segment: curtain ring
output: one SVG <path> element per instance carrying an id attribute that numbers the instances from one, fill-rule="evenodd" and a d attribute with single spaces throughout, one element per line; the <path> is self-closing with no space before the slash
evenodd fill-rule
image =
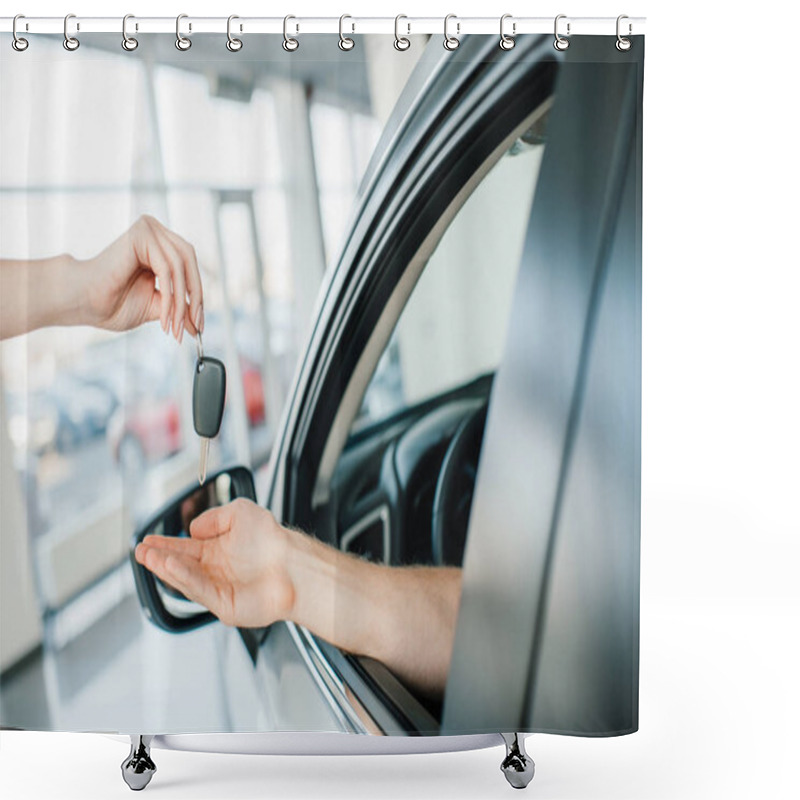
<path id="1" fill-rule="evenodd" d="M 80 44 L 78 39 L 69 35 L 68 30 L 68 23 L 70 19 L 74 19 L 76 15 L 74 14 L 67 14 L 64 19 L 64 38 L 63 47 L 70 52 L 77 50 Z"/>
<path id="2" fill-rule="evenodd" d="M 284 50 L 291 52 L 295 51 L 299 46 L 299 40 L 288 35 L 288 21 L 297 19 L 293 15 L 288 15 L 284 18 L 283 33 L 284 40 L 282 44 Z M 299 32 L 299 24 L 296 24 L 296 32 Z"/>
<path id="3" fill-rule="evenodd" d="M 558 29 L 559 20 L 568 18 L 565 14 L 560 14 L 555 17 L 554 28 L 554 34 L 555 38 L 554 43 L 554 48 L 559 51 L 564 51 L 568 48 L 570 43 L 568 39 L 560 35 Z M 571 32 L 571 26 L 570 22 L 567 22 L 567 36 L 569 36 Z"/>
<path id="4" fill-rule="evenodd" d="M 411 41 L 412 40 L 400 35 L 400 20 L 409 18 L 404 14 L 398 14 L 394 19 L 394 49 L 400 51 L 401 53 L 411 47 Z M 406 21 L 406 28 L 408 28 L 408 33 L 411 33 L 411 24 Z"/>
<path id="5" fill-rule="evenodd" d="M 190 39 L 182 35 L 180 29 L 180 23 L 182 19 L 188 18 L 188 14 L 179 14 L 176 19 L 176 38 L 175 45 L 178 50 L 185 51 L 191 47 L 192 43 Z"/>
<path id="6" fill-rule="evenodd" d="M 457 18 L 455 14 L 448 14 L 444 19 L 444 37 L 443 44 L 444 48 L 450 51 L 456 50 L 460 43 L 459 39 L 455 36 L 450 36 L 448 33 L 448 23 L 450 19 L 455 19 Z M 457 22 L 456 31 L 460 33 L 460 23 Z"/>
<path id="7" fill-rule="evenodd" d="M 353 19 L 349 14 L 345 14 L 340 17 L 339 24 L 339 39 L 338 46 L 343 51 L 348 51 L 353 49 L 355 42 L 352 38 L 345 37 L 343 31 L 343 23 L 345 19 Z M 351 23 L 353 32 L 355 31 L 355 27 L 354 23 Z"/>
<path id="8" fill-rule="evenodd" d="M 241 39 L 233 37 L 231 31 L 231 22 L 235 19 L 239 19 L 238 15 L 232 15 L 228 17 L 227 28 L 227 38 L 226 47 L 231 52 L 237 52 L 242 49 L 243 43 Z"/>
<path id="9" fill-rule="evenodd" d="M 25 19 L 24 15 L 18 14 L 13 18 L 12 29 L 13 39 L 12 46 L 16 52 L 23 52 L 28 48 L 29 44 L 28 40 L 19 36 L 17 32 L 17 23 L 19 19 Z"/>
<path id="10" fill-rule="evenodd" d="M 138 40 L 136 38 L 128 36 L 127 31 L 127 21 L 134 18 L 133 14 L 128 14 L 123 17 L 122 28 L 122 40 L 121 45 L 123 49 L 129 52 L 136 50 L 139 44 Z"/>
<path id="11" fill-rule="evenodd" d="M 623 19 L 629 19 L 628 15 L 620 15 L 617 19 L 616 31 L 617 39 L 615 45 L 619 52 L 625 52 L 631 49 L 631 43 L 630 39 L 623 37 L 620 32 L 620 24 Z M 632 26 L 629 22 L 629 36 L 632 31 Z"/>
<path id="12" fill-rule="evenodd" d="M 510 36 L 504 33 L 504 24 L 506 19 L 512 18 L 512 14 L 503 14 L 500 19 L 500 40 L 499 45 L 502 50 L 507 51 L 512 49 L 515 45 L 516 27 L 516 23 L 512 21 L 512 33 Z"/>
<path id="13" fill-rule="evenodd" d="M 395 17 L 395 37 L 394 46 L 397 51 L 405 51 L 409 49 L 411 45 L 410 39 L 406 37 L 401 37 L 399 34 L 399 21 L 402 19 L 407 19 L 406 15 L 402 14 Z M 407 23 L 407 33 L 410 34 L 410 23 Z"/>

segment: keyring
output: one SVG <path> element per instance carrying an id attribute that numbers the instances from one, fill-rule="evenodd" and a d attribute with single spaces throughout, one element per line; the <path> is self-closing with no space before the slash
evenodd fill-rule
<path id="1" fill-rule="evenodd" d="M 512 18 L 512 14 L 503 14 L 500 19 L 500 40 L 499 45 L 502 50 L 507 51 L 512 49 L 515 45 L 516 27 L 516 23 L 512 21 L 512 33 L 510 36 L 504 33 L 504 24 L 506 19 Z"/>
<path id="2" fill-rule="evenodd" d="M 197 358 L 198 362 L 202 364 L 204 357 L 204 353 L 201 332 L 197 329 L 196 338 Z"/>
<path id="3" fill-rule="evenodd" d="M 283 32 L 284 40 L 282 44 L 283 48 L 288 52 L 294 52 L 299 46 L 299 40 L 288 35 L 288 21 L 297 19 L 291 15 L 287 15 L 284 19 Z M 296 32 L 299 32 L 299 24 L 296 23 Z"/>
<path id="4" fill-rule="evenodd" d="M 406 15 L 402 14 L 395 17 L 395 36 L 394 47 L 399 51 L 405 51 L 409 49 L 411 45 L 410 39 L 406 37 L 401 37 L 399 34 L 399 21 L 402 19 L 407 19 Z M 410 23 L 407 22 L 407 33 L 410 34 Z"/>
<path id="5" fill-rule="evenodd" d="M 129 52 L 136 50 L 139 44 L 138 40 L 136 38 L 128 36 L 126 27 L 128 20 L 134 18 L 133 14 L 128 14 L 123 17 L 122 28 L 122 34 L 123 38 L 121 44 L 123 49 Z"/>
<path id="6" fill-rule="evenodd" d="M 182 19 L 188 18 L 188 14 L 179 14 L 176 19 L 176 40 L 175 45 L 177 49 L 183 52 L 187 50 L 191 47 L 192 43 L 190 39 L 182 35 L 180 29 L 180 23 Z"/>
<path id="7" fill-rule="evenodd" d="M 227 28 L 227 38 L 226 47 L 231 52 L 237 52 L 242 49 L 243 45 L 242 40 L 232 36 L 231 29 L 231 21 L 240 18 L 236 15 L 232 15 L 228 17 Z"/>
<path id="8" fill-rule="evenodd" d="M 28 40 L 22 37 L 19 37 L 17 31 L 17 20 L 25 18 L 24 15 L 18 14 L 13 18 L 12 29 L 13 38 L 12 43 L 12 47 L 18 52 L 23 52 L 28 48 L 29 44 Z"/>
<path id="9" fill-rule="evenodd" d="M 68 29 L 68 22 L 70 18 L 74 19 L 76 15 L 74 14 L 67 14 L 64 19 L 64 38 L 63 47 L 70 52 L 76 51 L 81 44 L 77 38 L 69 36 Z"/>
<path id="10" fill-rule="evenodd" d="M 448 33 L 448 23 L 450 19 L 457 19 L 456 14 L 448 14 L 444 20 L 444 37 L 443 44 L 444 48 L 450 51 L 457 49 L 460 44 L 460 42 L 457 36 L 450 36 Z M 460 24 L 458 21 L 456 27 L 456 32 L 460 33 Z"/>
<path id="11" fill-rule="evenodd" d="M 629 19 L 628 15 L 620 15 L 617 19 L 616 31 L 617 39 L 615 45 L 619 52 L 625 52 L 631 49 L 631 43 L 630 39 L 623 37 L 620 32 L 620 24 L 623 19 Z M 632 31 L 632 26 L 629 22 L 629 36 Z"/>
<path id="12" fill-rule="evenodd" d="M 555 39 L 554 44 L 554 48 L 559 51 L 564 51 L 568 48 L 570 43 L 568 39 L 560 35 L 558 29 L 558 24 L 560 19 L 567 19 L 566 15 L 560 14 L 555 17 L 554 30 Z M 567 34 L 569 37 L 571 30 L 571 25 L 568 21 L 567 26 Z"/>
<path id="13" fill-rule="evenodd" d="M 349 14 L 345 14 L 340 17 L 339 24 L 339 39 L 338 46 L 343 51 L 348 51 L 353 49 L 355 42 L 352 38 L 345 37 L 343 31 L 343 23 L 345 19 L 353 19 Z M 351 23 L 353 33 L 355 30 L 355 24 Z"/>

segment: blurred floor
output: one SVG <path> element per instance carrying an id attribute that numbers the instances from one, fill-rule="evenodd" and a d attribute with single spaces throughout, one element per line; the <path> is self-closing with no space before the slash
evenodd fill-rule
<path id="1" fill-rule="evenodd" d="M 85 630 L 62 647 L 48 646 L 0 683 L 0 725 L 31 730 L 119 732 L 180 731 L 224 731 L 229 729 L 220 674 L 220 636 L 226 635 L 220 624 L 210 625 L 192 632 L 174 635 L 160 630 L 144 620 L 136 595 L 128 593 Z"/>

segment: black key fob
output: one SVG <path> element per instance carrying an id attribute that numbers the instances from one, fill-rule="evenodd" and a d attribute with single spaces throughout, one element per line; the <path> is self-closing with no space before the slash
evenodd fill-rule
<path id="1" fill-rule="evenodd" d="M 216 436 L 220 429 L 224 406 L 226 387 L 226 372 L 223 363 L 215 358 L 205 356 L 196 362 L 194 374 L 193 389 L 193 420 L 196 433 L 201 437 L 210 439 Z"/>

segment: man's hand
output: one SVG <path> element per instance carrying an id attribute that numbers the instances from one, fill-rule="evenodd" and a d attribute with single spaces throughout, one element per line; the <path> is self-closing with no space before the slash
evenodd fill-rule
<path id="1" fill-rule="evenodd" d="M 366 655 L 382 661 L 407 684 L 425 694 L 440 696 L 444 689 L 451 656 L 461 588 L 461 569 L 449 567 L 391 567 L 374 563 L 339 550 L 307 534 L 280 526 L 270 512 L 248 500 L 238 499 L 229 504 L 206 511 L 190 523 L 190 538 L 148 535 L 136 548 L 135 559 L 189 598 L 208 608 L 224 623 L 239 627 L 265 627 L 281 619 L 295 622 L 347 652 Z"/>
<path id="2" fill-rule="evenodd" d="M 206 607 L 226 624 L 239 627 L 262 627 L 281 619 L 289 619 L 296 595 L 288 571 L 289 531 L 280 526 L 269 511 L 246 499 L 239 498 L 226 505 L 209 509 L 193 520 L 190 526 L 190 538 L 183 538 L 148 535 L 135 549 L 136 560 L 192 600 Z"/>

